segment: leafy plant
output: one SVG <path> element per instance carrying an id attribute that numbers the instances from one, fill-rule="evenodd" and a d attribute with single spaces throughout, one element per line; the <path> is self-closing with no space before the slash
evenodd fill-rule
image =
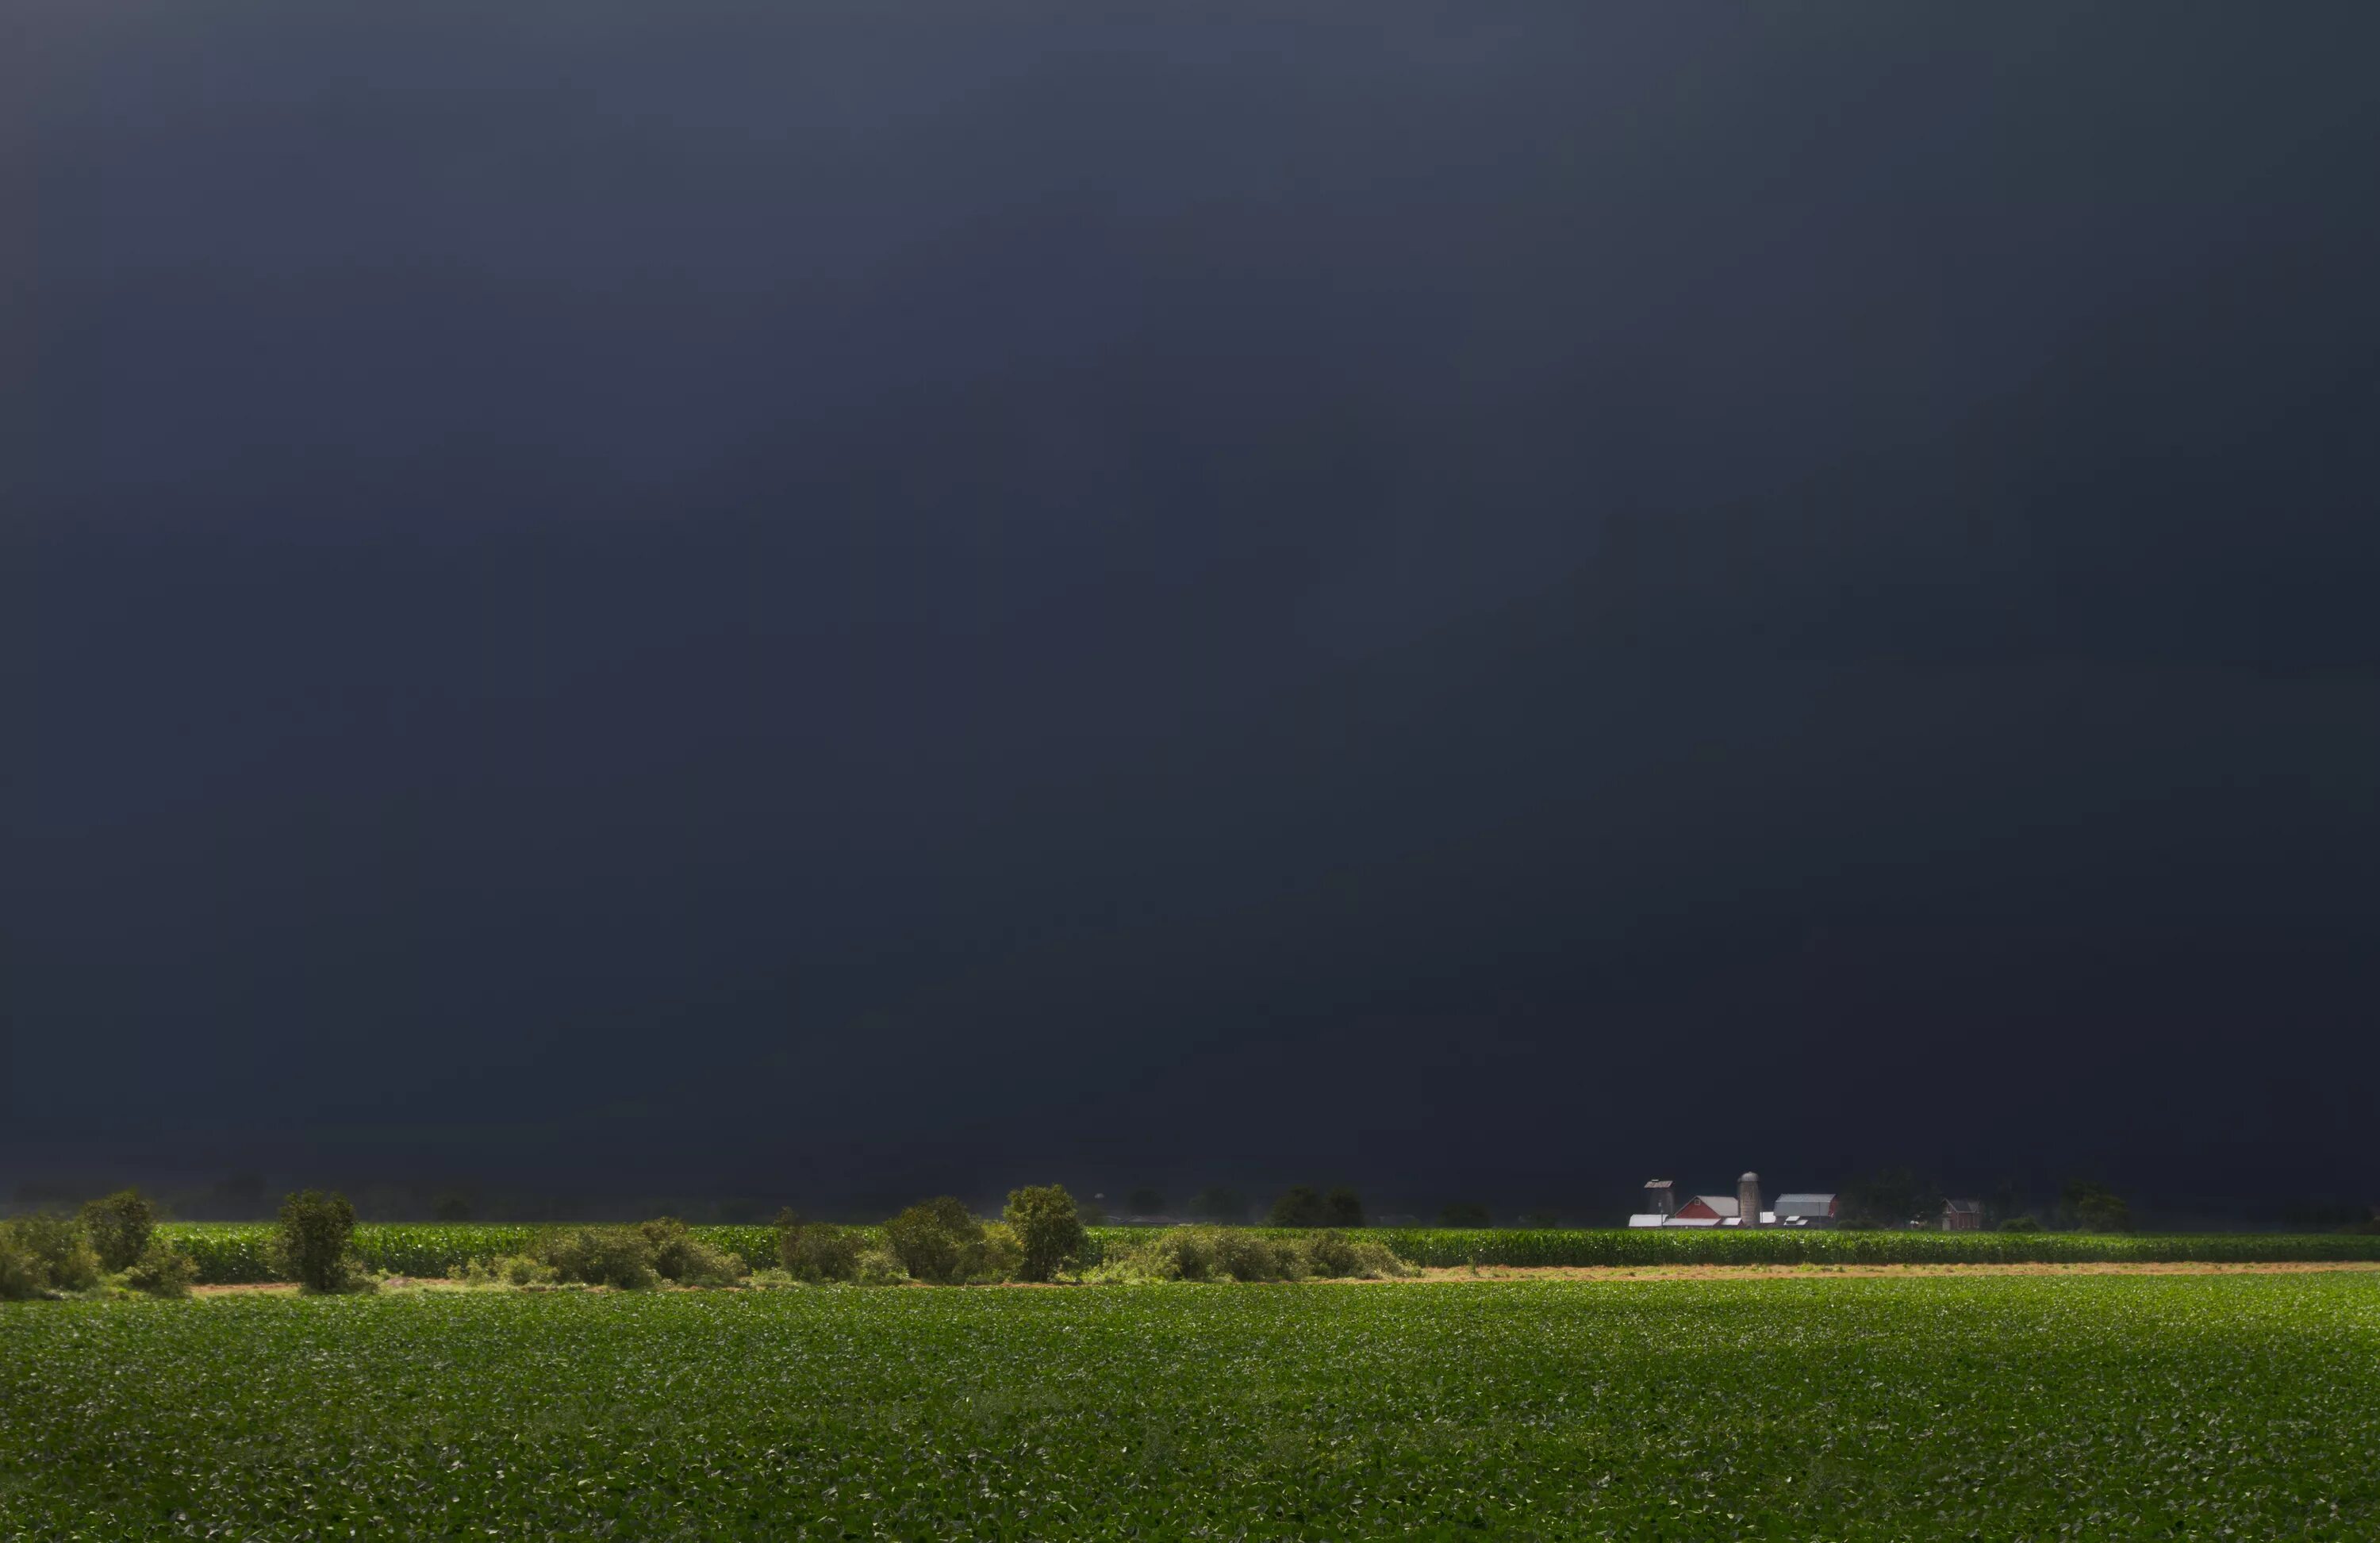
<path id="1" fill-rule="evenodd" d="M 638 1229 L 653 1249 L 652 1268 L 660 1279 L 683 1285 L 729 1285 L 747 1272 L 745 1261 L 739 1255 L 716 1249 L 693 1233 L 681 1220 L 664 1217 L 639 1223 Z"/>
<path id="2" fill-rule="evenodd" d="M 369 1278 L 352 1248 L 357 1216 L 344 1195 L 309 1190 L 290 1194 L 282 1201 L 273 1244 L 273 1257 L 283 1278 L 297 1281 L 303 1291 L 324 1294 L 370 1289 Z"/>
<path id="3" fill-rule="evenodd" d="M 945 1195 L 906 1209 L 883 1225 L 886 1244 L 911 1277 L 930 1282 L 950 1283 L 965 1280 L 978 1264 L 984 1237 L 982 1225 L 960 1200 Z"/>
<path id="4" fill-rule="evenodd" d="M 1061 1185 L 1019 1187 L 1009 1194 L 1003 1214 L 1004 1222 L 1013 1230 L 1020 1257 L 1014 1270 L 1018 1279 L 1033 1282 L 1049 1282 L 1062 1270 L 1079 1264 L 1089 1242 L 1071 1195 Z"/>
<path id="5" fill-rule="evenodd" d="M 559 1281 L 628 1291 L 651 1290 L 660 1284 L 655 1245 L 642 1230 L 632 1225 L 573 1228 L 549 1235 L 540 1255 L 541 1261 L 553 1270 Z"/>
<path id="6" fill-rule="evenodd" d="M 126 1270 L 140 1258 L 149 1245 L 155 1220 L 153 1208 L 136 1189 L 128 1188 L 83 1205 L 79 1216 L 104 1270 L 112 1273 Z"/>
<path id="7" fill-rule="evenodd" d="M 912 1278 L 901 1257 L 889 1247 L 880 1245 L 863 1249 L 855 1262 L 854 1279 L 858 1285 L 870 1287 L 898 1285 Z"/>
<path id="8" fill-rule="evenodd" d="M 778 1217 L 779 1256 L 783 1269 L 793 1280 L 813 1282 L 848 1282 L 856 1278 L 858 1257 L 865 1245 L 865 1237 L 852 1230 L 825 1223 L 806 1221 L 788 1209 Z"/>
<path id="9" fill-rule="evenodd" d="M 18 1218 L 5 1225 L 17 1250 L 26 1257 L 27 1265 L 20 1267 L 25 1277 L 36 1282 L 32 1291 L 85 1292 L 98 1283 L 102 1271 L 101 1261 L 79 1221 L 61 1217 L 36 1215 Z"/>
<path id="10" fill-rule="evenodd" d="M 197 1274 L 197 1262 L 161 1238 L 151 1237 L 141 1252 L 121 1273 L 122 1282 L 128 1289 L 155 1297 L 172 1299 L 188 1297 Z"/>

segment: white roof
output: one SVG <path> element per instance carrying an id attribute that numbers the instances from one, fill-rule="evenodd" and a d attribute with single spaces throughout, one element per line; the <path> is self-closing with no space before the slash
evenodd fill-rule
<path id="1" fill-rule="evenodd" d="M 1720 1218 L 1739 1217 L 1741 1213 L 1738 1198 L 1733 1196 L 1711 1195 L 1699 1195 L 1694 1197 L 1709 1208 Z"/>
<path id="2" fill-rule="evenodd" d="M 1690 1218 L 1678 1216 L 1664 1219 L 1664 1225 L 1674 1227 L 1705 1228 L 1720 1225 L 1719 1220 L 1715 1218 Z"/>
<path id="3" fill-rule="evenodd" d="M 1632 1214 L 1629 1218 L 1627 1225 L 1632 1228 L 1657 1228 L 1665 1224 L 1670 1219 L 1659 1212 Z"/>

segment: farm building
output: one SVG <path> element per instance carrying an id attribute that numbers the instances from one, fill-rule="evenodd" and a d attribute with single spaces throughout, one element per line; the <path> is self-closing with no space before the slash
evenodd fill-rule
<path id="1" fill-rule="evenodd" d="M 1960 1231 L 1981 1230 L 1984 1223 L 1984 1209 L 1981 1200 L 1953 1198 L 1945 1200 L 1941 1214 L 1940 1224 L 1943 1231 Z"/>
<path id="2" fill-rule="evenodd" d="M 1776 1213 L 1781 1224 L 1791 1226 L 1832 1226 L 1839 1218 L 1838 1197 L 1831 1193 L 1798 1193 L 1780 1195 L 1776 1203 Z"/>

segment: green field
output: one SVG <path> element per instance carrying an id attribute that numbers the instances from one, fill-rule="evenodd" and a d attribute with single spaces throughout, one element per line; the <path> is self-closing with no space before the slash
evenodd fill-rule
<path id="1" fill-rule="evenodd" d="M 2239 1538 L 2380 1537 L 2380 1273 L 2286 1275 L 1909 1278 L 645 1294 L 415 1294 L 368 1297 L 31 1303 L 0 1306 L 0 1537 L 1098 1537 Z"/>
<path id="2" fill-rule="evenodd" d="M 1364 1231 L 1414 1263 L 1431 1266 L 1642 1266 L 1711 1263 L 2138 1262 L 2380 1260 L 2380 1236 L 2343 1234 L 2127 1234 L 1676 1230 L 1377 1228 Z M 362 1225 L 356 1233 L 356 1247 L 368 1268 L 413 1276 L 440 1276 L 467 1258 L 526 1252 L 542 1228 L 526 1224 L 400 1223 Z M 274 1279 L 265 1254 L 272 1229 L 268 1223 L 167 1223 L 159 1231 L 198 1258 L 201 1283 L 257 1282 Z M 777 1233 L 766 1225 L 697 1227 L 698 1235 L 759 1266 L 774 1261 Z M 1134 1237 L 1135 1228 L 1095 1228 L 1094 1245 Z"/>

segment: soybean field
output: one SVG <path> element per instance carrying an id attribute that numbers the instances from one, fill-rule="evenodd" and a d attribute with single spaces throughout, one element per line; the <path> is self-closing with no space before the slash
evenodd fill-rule
<path id="1" fill-rule="evenodd" d="M 0 1306 L 0 1535 L 9 1538 L 1475 1537 L 1748 1539 L 2374 1537 L 2380 1535 L 2380 1273 L 1745 1279 L 643 1294 L 424 1292 L 355 1297 L 227 1296 L 187 1302 L 42 1302 Z"/>

